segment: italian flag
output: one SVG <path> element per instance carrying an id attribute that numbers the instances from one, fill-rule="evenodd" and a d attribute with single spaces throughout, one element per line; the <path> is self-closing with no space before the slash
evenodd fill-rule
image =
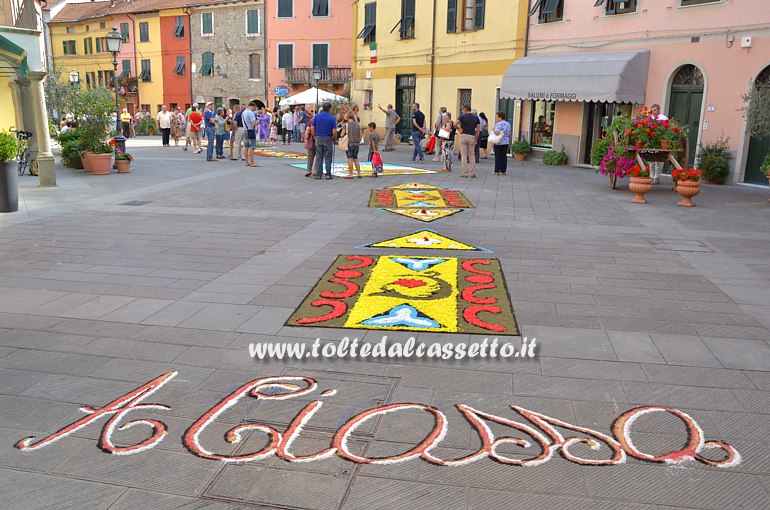
<path id="1" fill-rule="evenodd" d="M 370 63 L 374 64 L 378 62 L 377 53 L 377 47 L 376 43 L 372 43 L 374 44 L 370 44 Z"/>

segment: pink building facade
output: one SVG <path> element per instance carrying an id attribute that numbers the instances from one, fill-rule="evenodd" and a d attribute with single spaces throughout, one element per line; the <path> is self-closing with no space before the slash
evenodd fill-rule
<path id="1" fill-rule="evenodd" d="M 565 148 L 571 164 L 587 164 L 590 159 L 590 147 L 601 134 L 601 128 L 619 114 L 632 115 L 640 105 L 660 104 L 663 113 L 690 126 L 689 163 L 693 165 L 697 147 L 726 137 L 733 157 L 728 182 L 767 184 L 759 169 L 764 155 L 770 151 L 770 140 L 753 138 L 745 134 L 745 122 L 740 110 L 744 105 L 742 97 L 754 83 L 770 82 L 770 5 L 767 0 L 608 0 L 602 1 L 531 0 L 527 57 L 514 63 L 502 86 L 503 95 L 522 100 L 518 134 L 541 150 Z M 583 61 L 585 65 L 575 67 L 571 76 L 533 72 L 525 79 L 515 66 L 530 64 L 529 70 L 536 70 L 539 62 L 554 64 L 552 71 L 568 53 L 568 60 Z M 629 59 L 616 65 L 617 76 L 603 76 L 610 64 L 596 64 L 598 60 L 616 60 Z"/>
<path id="2" fill-rule="evenodd" d="M 342 95 L 348 93 L 351 77 L 352 43 L 352 17 L 353 9 L 349 1 L 329 0 L 266 0 L 268 99 L 269 106 L 276 106 L 279 98 L 276 94 L 276 86 L 287 87 L 290 96 L 315 85 L 312 69 L 320 69 L 319 88 Z"/>

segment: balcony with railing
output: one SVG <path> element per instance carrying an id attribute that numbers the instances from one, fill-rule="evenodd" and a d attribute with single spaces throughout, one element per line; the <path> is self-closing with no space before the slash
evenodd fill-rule
<path id="1" fill-rule="evenodd" d="M 285 69 L 285 82 L 291 84 L 315 84 L 314 71 L 318 72 L 320 77 L 316 82 L 320 84 L 345 84 L 351 81 L 351 67 L 326 67 L 322 68 L 302 67 L 291 67 Z"/>

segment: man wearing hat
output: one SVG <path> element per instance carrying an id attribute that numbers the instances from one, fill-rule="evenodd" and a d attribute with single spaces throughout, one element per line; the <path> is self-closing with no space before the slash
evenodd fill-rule
<path id="1" fill-rule="evenodd" d="M 206 108 L 204 114 L 204 120 L 205 134 L 207 141 L 207 154 L 206 161 L 213 162 L 218 161 L 214 157 L 214 141 L 215 125 L 216 113 L 214 110 L 214 103 L 210 101 L 206 103 Z"/>

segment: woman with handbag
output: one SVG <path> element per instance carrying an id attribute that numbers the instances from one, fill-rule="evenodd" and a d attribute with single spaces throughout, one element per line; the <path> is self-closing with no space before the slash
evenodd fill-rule
<path id="1" fill-rule="evenodd" d="M 481 112 L 479 116 L 481 124 L 480 127 L 480 136 L 478 145 L 480 153 L 480 159 L 488 159 L 488 141 L 490 133 L 489 132 L 489 124 L 488 119 L 485 113 Z"/>
<path id="2" fill-rule="evenodd" d="M 342 151 L 343 149 L 346 153 L 348 164 L 348 175 L 344 177 L 347 179 L 353 179 L 353 170 L 355 166 L 357 177 L 361 179 L 361 171 L 359 159 L 359 151 L 360 147 L 359 143 L 362 137 L 360 125 L 355 119 L 355 113 L 349 112 L 346 116 L 346 121 L 342 128 L 341 137 L 337 147 Z"/>
<path id="3" fill-rule="evenodd" d="M 310 177 L 313 172 L 316 153 L 316 145 L 311 124 L 312 122 L 312 116 L 308 114 L 306 127 L 304 135 L 305 140 L 304 147 L 306 148 L 308 156 L 305 177 Z"/>
<path id="4" fill-rule="evenodd" d="M 453 150 L 456 131 L 456 127 L 452 119 L 451 113 L 447 112 L 444 115 L 444 123 L 439 131 L 438 136 L 442 141 L 443 161 L 444 167 L 440 172 L 447 173 L 452 172 L 453 162 L 454 157 Z"/>
<path id="5" fill-rule="evenodd" d="M 496 113 L 496 122 L 493 133 L 489 138 L 489 142 L 494 144 L 495 164 L 494 174 L 499 175 L 506 175 L 508 154 L 511 141 L 512 128 L 510 123 L 506 119 L 506 113 L 501 111 Z"/>

